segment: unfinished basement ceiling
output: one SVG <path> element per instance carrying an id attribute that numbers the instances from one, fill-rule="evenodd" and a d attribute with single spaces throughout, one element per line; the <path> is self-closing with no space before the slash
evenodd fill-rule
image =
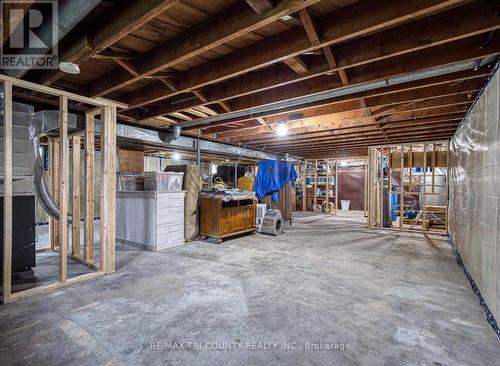
<path id="1" fill-rule="evenodd" d="M 474 101 L 500 52 L 500 22 L 498 2 L 493 0 L 427 0 L 411 1 L 389 0 L 326 0 L 282 1 L 188 0 L 174 1 L 130 0 L 125 7 L 120 1 L 103 1 L 60 42 L 59 59 L 79 64 L 81 72 L 78 76 L 51 70 L 27 72 L 24 79 L 93 97 L 105 97 L 128 104 L 130 108 L 119 111 L 119 119 L 124 123 L 164 130 L 174 125 L 184 126 L 183 133 L 274 153 L 284 153 L 307 158 L 366 155 L 367 146 L 450 138 Z M 356 91 L 347 88 L 409 75 L 407 82 Z M 302 98 L 343 89 L 349 90 L 348 94 L 296 104 Z M 15 95 L 21 99 L 52 103 L 43 96 L 32 93 Z M 432 76 L 413 80 L 410 75 L 430 69 L 442 71 Z M 287 123 L 287 136 L 277 136 L 279 123 Z M 290 102 L 287 108 L 273 108 L 286 101 Z M 75 110 L 84 107 L 73 104 Z"/>

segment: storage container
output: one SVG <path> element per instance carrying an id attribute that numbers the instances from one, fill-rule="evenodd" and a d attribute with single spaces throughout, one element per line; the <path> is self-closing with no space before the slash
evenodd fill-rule
<path id="1" fill-rule="evenodd" d="M 144 191 L 144 178 L 143 173 L 133 173 L 123 172 L 121 173 L 117 173 L 117 181 L 116 179 L 117 186 L 117 190 L 122 191 Z"/>
<path id="2" fill-rule="evenodd" d="M 238 189 L 242 190 L 253 191 L 253 187 L 255 178 L 251 177 L 240 177 L 238 180 Z"/>
<path id="3" fill-rule="evenodd" d="M 177 192 L 182 190 L 183 180 L 184 173 L 178 172 L 144 172 L 144 191 L 171 192 Z"/>

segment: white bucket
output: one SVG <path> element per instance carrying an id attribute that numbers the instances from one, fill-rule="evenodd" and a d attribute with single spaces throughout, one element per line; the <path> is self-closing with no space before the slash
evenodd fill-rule
<path id="1" fill-rule="evenodd" d="M 350 200 L 341 200 L 341 211 L 342 209 L 344 211 L 349 210 L 350 206 Z"/>

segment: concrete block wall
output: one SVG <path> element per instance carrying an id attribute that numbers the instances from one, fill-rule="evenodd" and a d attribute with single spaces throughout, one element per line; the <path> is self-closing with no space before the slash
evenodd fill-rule
<path id="1" fill-rule="evenodd" d="M 468 115 L 450 142 L 449 225 L 450 236 L 456 245 L 468 270 L 471 274 L 495 318 L 500 321 L 500 125 L 500 72 L 498 68 Z"/>

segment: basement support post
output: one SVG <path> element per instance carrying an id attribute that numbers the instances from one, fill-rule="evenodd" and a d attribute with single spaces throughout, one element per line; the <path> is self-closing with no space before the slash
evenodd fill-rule
<path id="1" fill-rule="evenodd" d="M 304 163 L 302 175 L 302 196 L 303 204 L 302 211 L 304 212 L 306 211 L 307 197 L 306 198 L 307 191 L 306 187 L 307 171 L 307 160 L 304 160 Z"/>
<path id="2" fill-rule="evenodd" d="M 313 212 L 317 204 L 317 198 L 318 180 L 318 176 L 317 172 L 318 168 L 318 160 L 315 160 L 315 173 L 314 177 L 315 181 L 314 186 L 314 201 Z"/>
<path id="3" fill-rule="evenodd" d="M 11 297 L 12 248 L 12 83 L 9 81 L 3 81 L 3 87 L 4 99 L 3 128 L 4 145 L 3 147 L 4 185 L 3 196 L 4 194 L 3 209 L 3 263 L 2 286 L 2 301 L 4 304 L 9 302 Z"/>
<path id="4" fill-rule="evenodd" d="M 52 139 L 53 145 L 53 154 L 50 159 L 52 163 L 52 183 L 51 192 L 53 195 L 55 201 L 59 206 L 60 198 L 60 178 L 59 180 L 61 169 L 59 156 L 60 152 L 60 140 L 58 136 Z M 51 238 L 51 248 L 55 249 L 59 247 L 60 243 L 60 234 L 59 230 L 60 224 L 59 220 L 53 220 L 54 224 L 53 236 Z"/>
<path id="5" fill-rule="evenodd" d="M 365 158 L 365 180 L 364 184 L 365 188 L 365 193 L 363 196 L 363 202 L 364 214 L 366 218 L 368 215 L 367 209 L 366 205 L 368 196 L 368 158 Z"/>
<path id="6" fill-rule="evenodd" d="M 329 174 L 330 170 L 329 171 L 330 165 L 330 160 L 328 159 L 326 159 L 326 184 L 325 188 L 326 192 L 325 191 L 326 199 L 326 208 L 325 206 L 326 212 L 331 214 L 333 212 L 330 212 L 329 197 L 329 182 L 330 178 Z"/>
<path id="7" fill-rule="evenodd" d="M 339 198 L 338 200 L 339 184 L 339 176 L 338 172 L 339 160 L 337 159 L 335 159 L 335 215 L 337 215 L 338 206 Z"/>
<path id="8" fill-rule="evenodd" d="M 379 200 L 379 206 L 380 218 L 379 223 L 378 225 L 381 230 L 383 226 L 384 216 L 384 149 L 383 145 L 380 149 L 380 177 L 379 182 L 380 180 L 379 187 L 380 187 L 379 192 L 378 198 Z"/>
<path id="9" fill-rule="evenodd" d="M 200 176 L 202 174 L 201 169 L 201 155 L 200 138 L 200 132 L 198 132 L 198 136 L 196 144 L 196 159 L 197 165 L 199 168 L 199 172 Z"/>
<path id="10" fill-rule="evenodd" d="M 86 116 L 85 134 L 84 138 L 85 160 L 85 219 L 84 242 L 84 262 L 94 262 L 94 254 L 93 250 L 94 242 L 94 153 L 94 148 L 95 116 L 91 114 L 87 113 Z"/>
<path id="11" fill-rule="evenodd" d="M 80 248 L 80 164 L 81 142 L 81 136 L 76 135 L 72 137 L 72 255 L 76 257 L 81 257 Z"/>
<path id="12" fill-rule="evenodd" d="M 50 189 L 50 192 L 54 198 L 53 187 L 53 174 L 54 166 L 53 162 L 54 152 L 54 137 L 48 137 L 48 153 L 49 157 L 48 172 L 48 185 Z M 56 248 L 54 246 L 55 224 L 55 220 L 50 216 L 48 216 L 48 235 L 49 247 L 52 251 Z"/>
<path id="13" fill-rule="evenodd" d="M 116 198 L 115 194 L 116 176 L 116 106 L 104 106 L 101 112 L 101 137 L 100 141 L 101 145 L 101 180 L 100 203 L 100 241 L 101 245 L 100 270 L 106 273 L 111 273 L 115 271 L 115 216 Z"/>
<path id="14" fill-rule="evenodd" d="M 401 148 L 401 152 L 400 169 L 401 167 L 400 174 L 400 221 L 399 225 L 401 230 L 403 229 L 404 213 L 404 145 L 402 145 Z"/>
<path id="15" fill-rule="evenodd" d="M 422 204 L 423 209 L 423 213 L 422 226 L 424 233 L 426 230 L 426 176 L 427 162 L 427 158 L 426 153 L 427 149 L 426 148 L 427 146 L 424 142 L 423 147 L 423 166 L 424 164 L 423 171 L 423 183 L 421 187 L 422 191 L 423 205 Z"/>
<path id="16" fill-rule="evenodd" d="M 68 237 L 68 193 L 69 171 L 69 151 L 68 128 L 68 100 L 66 96 L 59 96 L 59 137 L 60 141 L 59 162 L 60 171 L 59 178 L 60 196 L 59 205 L 60 209 L 59 226 L 59 283 L 66 283 L 67 279 L 67 259 Z"/>

